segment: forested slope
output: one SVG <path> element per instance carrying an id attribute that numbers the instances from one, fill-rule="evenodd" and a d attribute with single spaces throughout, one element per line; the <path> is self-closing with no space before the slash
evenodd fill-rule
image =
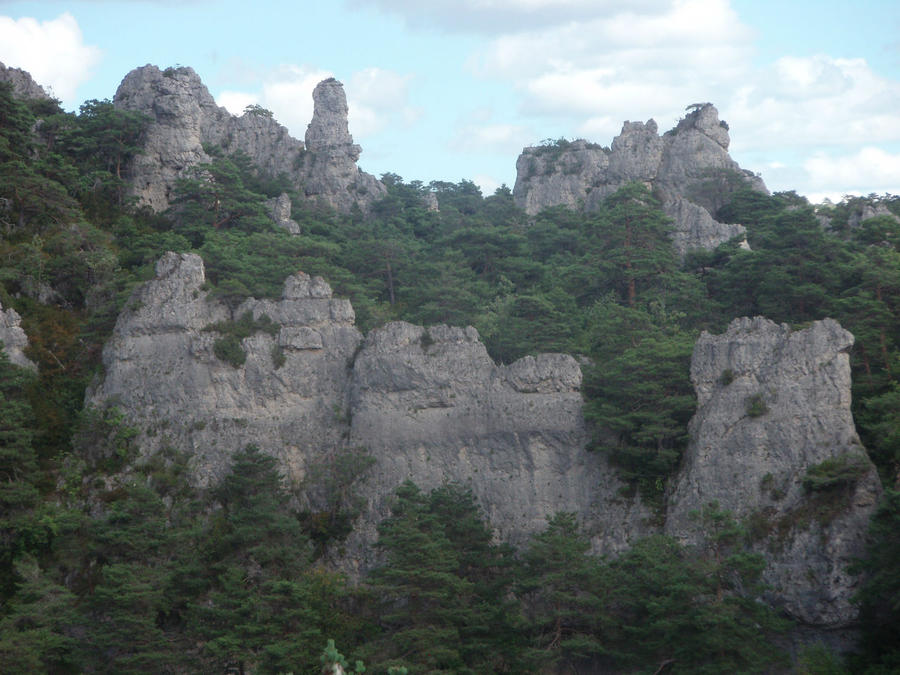
<path id="1" fill-rule="evenodd" d="M 860 435 L 887 488 L 873 527 L 870 554 L 860 565 L 869 575 L 860 595 L 862 642 L 847 664 L 858 670 L 898 667 L 898 474 L 900 467 L 900 231 L 900 201 L 888 196 L 813 208 L 798 196 L 738 189 L 717 213 L 717 220 L 746 226 L 750 252 L 733 242 L 679 261 L 669 244 L 667 219 L 646 187 L 632 183 L 610 196 L 590 215 L 559 207 L 526 217 L 505 187 L 485 198 L 472 182 L 420 184 L 387 174 L 388 195 L 367 215 L 314 208 L 298 194 L 291 194 L 299 236 L 275 227 L 263 202 L 291 189 L 283 179 L 259 174 L 245 156 L 208 148 L 211 162 L 180 183 L 171 210 L 159 215 L 135 208 L 126 197 L 128 160 L 139 150 L 146 119 L 101 101 L 87 102 L 76 116 L 45 100 L 21 101 L 0 84 L 0 305 L 20 313 L 36 375 L 0 359 L 0 579 L 0 670 L 7 672 L 313 672 L 329 637 L 346 653 L 365 660 L 369 672 L 535 672 L 560 667 L 628 672 L 716 672 L 761 670 L 785 661 L 776 636 L 788 630 L 778 612 L 755 601 L 764 559 L 747 551 L 744 525 L 714 507 L 699 515 L 708 533 L 708 546 L 689 549 L 664 536 L 649 537 L 615 560 L 591 557 L 571 515 L 561 514 L 519 554 L 493 543 L 471 494 L 453 485 L 428 493 L 404 484 L 380 536 L 385 565 L 355 586 L 325 565 L 322 552 L 346 535 L 356 507 L 350 494 L 320 512 L 298 511 L 271 458 L 247 447 L 221 484 L 201 491 L 186 481 L 187 458 L 174 451 L 136 467 L 126 483 L 117 477 L 136 458 L 135 431 L 113 408 L 102 414 L 83 409 L 84 391 L 100 366 L 100 351 L 126 298 L 166 250 L 201 254 L 212 292 L 235 306 L 245 297 L 278 297 L 285 275 L 298 270 L 326 277 L 338 295 L 351 299 L 363 332 L 391 320 L 475 326 L 495 360 L 506 363 L 527 354 L 557 350 L 587 357 L 584 412 L 596 432 L 589 451 L 607 453 L 628 485 L 658 509 L 683 452 L 695 403 L 688 371 L 691 350 L 702 329 L 721 333 L 733 317 L 761 315 L 796 326 L 831 316 L 853 333 L 853 412 Z M 852 466 L 823 466 L 813 489 L 836 495 L 853 481 Z M 352 481 L 360 459 L 350 456 L 326 477 L 338 495 Z M 811 669 L 835 657 L 810 648 L 803 655 Z M 876 202 L 883 214 L 860 222 L 854 214 Z M 440 210 L 426 206 L 433 193 Z"/>

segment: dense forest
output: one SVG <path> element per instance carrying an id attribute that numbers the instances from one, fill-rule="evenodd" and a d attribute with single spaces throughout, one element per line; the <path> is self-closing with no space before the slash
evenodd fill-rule
<path id="1" fill-rule="evenodd" d="M 712 505 L 697 515 L 708 533 L 705 547 L 687 548 L 662 535 L 646 538 L 618 558 L 593 557 L 573 515 L 561 512 L 520 551 L 495 543 L 472 494 L 456 484 L 425 492 L 409 482 L 397 489 L 391 516 L 378 528 L 383 564 L 355 584 L 325 564 L 325 549 L 339 543 L 353 517 L 352 498 L 322 512 L 301 511 L 272 459 L 250 446 L 237 454 L 224 481 L 205 491 L 188 484 L 185 457 L 176 452 L 136 462 L 135 431 L 114 409 L 102 414 L 83 408 L 85 388 L 101 369 L 100 351 L 134 285 L 152 277 L 154 263 L 166 250 L 201 254 L 213 292 L 235 306 L 244 297 L 278 297 L 286 273 L 299 270 L 325 277 L 338 295 L 351 299 L 362 331 L 393 320 L 475 326 L 494 359 L 505 364 L 531 352 L 562 351 L 585 357 L 584 414 L 596 432 L 587 452 L 606 453 L 632 490 L 657 509 L 684 450 L 695 401 L 688 371 L 692 347 L 701 330 L 721 331 L 733 317 L 760 315 L 795 326 L 831 316 L 853 333 L 853 410 L 858 430 L 887 487 L 859 571 L 865 575 L 859 595 L 861 639 L 856 653 L 840 656 L 815 643 L 800 651 L 795 667 L 808 673 L 895 672 L 900 666 L 900 385 L 900 221 L 887 214 L 855 224 L 861 205 L 877 203 L 900 217 L 900 198 L 871 196 L 815 208 L 794 193 L 763 194 L 733 185 L 716 218 L 746 225 L 751 252 L 735 241 L 679 261 L 668 240 L 669 222 L 652 194 L 640 184 L 627 185 L 591 214 L 555 207 L 530 218 L 517 208 L 506 186 L 486 198 L 472 181 L 422 183 L 386 173 L 387 196 L 368 213 L 340 214 L 303 201 L 282 178 L 258 174 L 246 156 L 207 149 L 213 161 L 180 182 L 171 209 L 159 215 L 140 209 L 127 197 L 127 163 L 139 150 L 147 119 L 92 100 L 72 115 L 48 100 L 20 101 L 0 83 L 0 305 L 19 311 L 37 373 L 14 366 L 0 351 L 0 667 L 5 673 L 161 672 L 310 673 L 337 662 L 356 673 L 691 672 L 760 672 L 789 667 L 789 621 L 759 600 L 764 557 L 749 551 L 750 527 Z M 291 235 L 275 226 L 263 202 L 284 192 L 290 193 L 302 235 Z M 847 479 L 838 466 L 822 467 L 810 490 L 841 490 Z M 426 194 L 437 195 L 439 211 L 426 207 Z"/>

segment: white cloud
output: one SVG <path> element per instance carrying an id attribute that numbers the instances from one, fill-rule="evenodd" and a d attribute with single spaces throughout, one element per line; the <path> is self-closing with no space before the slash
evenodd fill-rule
<path id="1" fill-rule="evenodd" d="M 803 165 L 807 175 L 807 186 L 803 191 L 812 202 L 817 203 L 827 197 L 833 201 L 839 201 L 841 197 L 847 194 L 865 195 L 874 192 L 900 194 L 900 153 L 892 154 L 876 147 L 865 147 L 852 155 L 830 156 L 823 153 L 818 153 L 807 159 Z"/>
<path id="2" fill-rule="evenodd" d="M 353 74 L 345 87 L 348 99 L 350 129 L 354 137 L 365 138 L 379 132 L 389 125 L 398 124 L 409 126 L 420 118 L 422 111 L 409 105 L 409 86 L 412 76 L 405 75 L 375 67 L 370 67 Z"/>
<path id="3" fill-rule="evenodd" d="M 98 63 L 101 57 L 101 50 L 94 46 L 86 45 L 79 25 L 71 14 L 65 12 L 55 19 L 41 22 L 29 17 L 24 17 L 17 20 L 6 16 L 0 16 L 0 60 L 10 67 L 26 69 L 38 83 L 52 89 L 52 94 L 71 107 L 76 101 L 76 91 L 79 85 L 89 78 L 92 67 Z"/>
<path id="4" fill-rule="evenodd" d="M 493 176 L 482 174 L 474 176 L 473 182 L 477 184 L 481 190 L 483 196 L 490 196 L 494 194 L 497 189 L 501 186 L 501 182 Z"/>
<path id="5" fill-rule="evenodd" d="M 448 31 L 463 31 L 486 34 L 507 33 L 531 28 L 585 20 L 620 10 L 623 4 L 621 0 L 388 0 L 351 0 L 350 4 L 356 6 L 371 6 L 400 15 L 411 24 L 418 26 L 429 26 Z M 629 0 L 628 5 L 631 12 L 645 12 L 656 11 L 669 4 L 672 0 Z"/>
<path id="6" fill-rule="evenodd" d="M 460 125 L 450 143 L 450 147 L 457 151 L 468 153 L 487 153 L 495 152 L 517 155 L 524 146 L 534 141 L 532 132 L 523 125 L 503 123 L 490 123 L 485 120 L 480 122 L 468 122 Z M 476 119 L 481 116 L 475 114 Z"/>
<path id="7" fill-rule="evenodd" d="M 569 23 L 499 36 L 469 61 L 473 71 L 481 76 L 511 81 L 523 96 L 522 111 L 527 114 L 569 118 L 574 130 L 602 134 L 596 140 L 607 143 L 626 119 L 646 119 L 652 116 L 664 126 L 675 121 L 686 105 L 696 100 L 720 100 L 726 96 L 727 86 L 749 68 L 753 34 L 739 19 L 726 0 L 678 0 L 658 5 L 656 13 L 637 13 L 629 6 L 620 6 L 581 23 Z"/>
<path id="8" fill-rule="evenodd" d="M 260 103 L 256 95 L 243 92 L 233 91 L 222 91 L 216 99 L 216 103 L 220 106 L 225 107 L 231 114 L 241 116 L 248 105 Z"/>
<path id="9" fill-rule="evenodd" d="M 256 103 L 272 111 L 276 120 L 288 128 L 293 137 L 303 139 L 313 113 L 312 91 L 319 82 L 334 75 L 329 71 L 305 65 L 284 65 L 262 76 L 263 84 L 259 92 L 225 90 L 218 95 L 217 103 L 239 116 L 248 104 Z M 367 68 L 353 74 L 344 86 L 348 99 L 350 131 L 355 140 L 364 139 L 395 123 L 412 124 L 420 117 L 422 111 L 407 104 L 410 76 L 376 68 Z"/>
<path id="10" fill-rule="evenodd" d="M 260 105 L 273 111 L 275 118 L 289 129 L 292 135 L 302 140 L 305 136 L 306 128 L 312 118 L 313 108 L 312 91 L 319 82 L 332 76 L 332 72 L 308 66 L 286 65 L 269 74 L 264 82 L 260 98 Z"/>
<path id="11" fill-rule="evenodd" d="M 832 146 L 859 147 L 860 145 L 900 141 L 900 83 L 877 75 L 863 59 L 841 59 L 819 54 L 807 57 L 782 57 L 769 68 L 748 79 L 748 83 L 738 89 L 722 112 L 733 130 L 734 148 L 775 149 L 791 146 L 823 147 Z"/>

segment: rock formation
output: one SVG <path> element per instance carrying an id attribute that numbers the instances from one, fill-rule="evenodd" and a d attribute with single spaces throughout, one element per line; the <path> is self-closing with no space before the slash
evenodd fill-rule
<path id="1" fill-rule="evenodd" d="M 360 150 L 346 136 L 355 153 L 343 146 L 337 149 L 319 145 L 316 150 L 308 150 L 301 141 L 291 137 L 286 128 L 264 113 L 249 111 L 237 118 L 218 106 L 193 69 L 186 67 L 161 69 L 149 65 L 130 71 L 121 83 L 114 98 L 116 107 L 147 114 L 151 119 L 142 153 L 135 158 L 131 170 L 132 191 L 141 203 L 156 211 L 164 210 L 169 204 L 176 180 L 192 167 L 211 160 L 204 150 L 204 144 L 220 146 L 226 153 L 243 151 L 261 171 L 273 176 L 286 175 L 301 193 L 315 200 L 342 210 L 350 210 L 354 205 L 364 209 L 386 192 L 384 186 L 373 177 L 360 171 L 355 165 Z M 318 102 L 310 128 L 331 130 L 347 123 L 346 99 L 341 110 L 320 106 Z M 332 181 L 338 175 L 341 181 Z"/>
<path id="2" fill-rule="evenodd" d="M 290 197 L 287 193 L 282 193 L 277 197 L 272 198 L 266 201 L 266 206 L 273 221 L 281 228 L 292 234 L 300 234 L 301 229 L 298 223 L 291 218 L 292 208 Z"/>
<path id="3" fill-rule="evenodd" d="M 495 366 L 473 328 L 421 327 L 395 322 L 373 331 L 362 343 L 349 301 L 333 299 L 325 281 L 299 273 L 288 278 L 281 301 L 248 299 L 233 311 L 205 291 L 203 262 L 197 255 L 169 253 L 157 263 L 157 278 L 138 289 L 127 304 L 104 351 L 105 378 L 88 393 L 88 406 L 117 405 L 140 430 L 139 444 L 145 456 L 170 446 L 192 453 L 192 480 L 210 485 L 226 471 L 230 455 L 251 442 L 278 459 L 293 482 L 300 481 L 311 467 L 340 448 L 365 447 L 375 461 L 360 487 L 366 507 L 346 548 L 362 567 L 373 562 L 371 544 L 390 495 L 408 477 L 426 489 L 454 479 L 473 489 L 500 537 L 517 542 L 539 529 L 558 511 L 575 511 L 586 525 L 596 551 L 618 551 L 647 532 L 650 513 L 637 502 L 619 496 L 622 485 L 601 457 L 584 451 L 588 435 L 581 414 L 581 369 L 572 357 L 557 354 L 528 357 L 507 366 Z M 248 313 L 260 321 L 265 314 L 276 326 L 271 335 L 262 329 L 241 342 L 247 361 L 237 368 L 216 357 L 215 345 L 224 335 L 223 323 Z"/>
<path id="4" fill-rule="evenodd" d="M 367 447 L 376 461 L 365 482 L 370 515 L 350 541 L 373 541 L 376 521 L 387 512 L 386 500 L 406 477 L 426 490 L 452 480 L 472 488 L 496 533 L 504 540 L 521 545 L 528 535 L 543 529 L 551 516 L 560 511 L 574 511 L 585 526 L 597 552 L 615 552 L 649 531 L 650 511 L 619 494 L 623 486 L 603 458 L 585 450 L 588 437 L 581 411 L 581 368 L 571 356 L 560 354 L 544 354 L 519 360 L 505 367 L 493 363 L 474 328 L 426 327 L 397 322 L 372 331 L 366 339 L 353 367 L 350 408 L 352 416 L 350 444 Z M 357 552 L 372 560 L 367 546 L 354 546 Z"/>
<path id="5" fill-rule="evenodd" d="M 227 471 L 230 455 L 250 442 L 280 459 L 291 479 L 302 478 L 306 461 L 339 445 L 345 431 L 337 420 L 346 407 L 349 391 L 347 369 L 362 337 L 353 325 L 354 313 L 348 300 L 332 299 L 330 287 L 320 278 L 297 273 L 286 280 L 282 300 L 247 300 L 233 312 L 202 289 L 205 281 L 204 264 L 198 255 L 168 253 L 157 263 L 157 278 L 138 289 L 127 304 L 103 353 L 106 376 L 97 389 L 88 393 L 88 405 L 116 404 L 139 424 L 142 451 L 148 455 L 169 444 L 192 454 L 194 478 L 199 485 L 213 483 Z M 278 325 L 275 335 L 260 331 L 241 341 L 247 361 L 238 369 L 216 357 L 215 345 L 225 334 L 214 326 L 248 314 L 258 321 L 264 314 Z"/>
<path id="6" fill-rule="evenodd" d="M 11 362 L 15 365 L 32 370 L 36 370 L 36 365 L 24 355 L 24 350 L 28 344 L 27 336 L 21 326 L 21 317 L 13 308 L 4 310 L 0 303 L 0 346 Z"/>
<path id="7" fill-rule="evenodd" d="M 11 84 L 13 88 L 13 92 L 17 97 L 25 99 L 49 99 L 50 97 L 41 85 L 36 83 L 27 71 L 17 68 L 7 67 L 0 61 L 0 82 L 7 82 Z"/>
<path id="8" fill-rule="evenodd" d="M 850 411 L 850 369 L 848 352 L 854 337 L 831 319 L 816 322 L 806 329 L 792 332 L 789 327 L 759 317 L 735 319 L 723 335 L 702 334 L 694 349 L 690 374 L 698 397 L 698 410 L 690 425 L 691 441 L 669 499 L 665 531 L 690 542 L 698 540 L 698 524 L 692 513 L 712 502 L 751 522 L 760 548 L 769 562 L 764 577 L 788 612 L 805 623 L 834 626 L 848 623 L 856 616 L 851 601 L 856 580 L 847 570 L 853 558 L 862 554 L 867 523 L 880 493 L 879 479 L 857 436 Z M 854 479 L 836 490 L 817 494 L 803 486 L 809 470 L 827 461 L 842 462 L 853 468 Z"/>
<path id="9" fill-rule="evenodd" d="M 374 461 L 356 485 L 364 507 L 344 548 L 347 569 L 361 572 L 373 564 L 377 523 L 387 514 L 391 493 L 407 478 L 425 489 L 453 480 L 473 489 L 498 537 L 520 545 L 559 511 L 576 512 L 597 553 L 614 553 L 661 527 L 641 501 L 622 496 L 622 485 L 603 457 L 584 450 L 588 437 L 581 411 L 581 370 L 573 357 L 548 353 L 502 366 L 493 363 L 473 328 L 422 327 L 396 321 L 374 330 L 364 339 L 354 326 L 350 302 L 334 299 L 326 281 L 299 272 L 287 278 L 281 300 L 247 300 L 233 309 L 204 291 L 204 263 L 197 255 L 168 253 L 157 263 L 157 278 L 134 291 L 104 351 L 105 378 L 88 393 L 89 406 L 117 405 L 140 431 L 139 444 L 145 456 L 170 446 L 190 453 L 193 482 L 211 485 L 226 472 L 230 456 L 250 442 L 277 458 L 294 486 L 338 452 L 363 447 Z M 880 491 L 877 475 L 859 443 L 850 412 L 849 348 L 853 337 L 830 319 L 796 332 L 761 318 L 735 320 L 723 336 L 702 335 L 695 348 L 691 374 L 698 396 L 698 410 L 690 426 L 691 442 L 668 498 L 664 531 L 690 543 L 700 543 L 699 525 L 692 513 L 713 502 L 751 524 L 759 548 L 770 562 L 765 573 L 774 601 L 805 624 L 835 627 L 855 618 L 851 602 L 855 581 L 847 565 L 861 550 L 866 524 Z M 826 462 L 845 462 L 852 480 L 818 494 L 803 481 Z M 255 328 L 239 344 L 246 361 L 232 366 L 216 351 L 241 316 Z"/>
<path id="10" fill-rule="evenodd" d="M 719 121 L 717 109 L 709 103 L 696 106 L 675 128 L 659 137 L 655 120 L 646 122 L 626 122 L 609 150 L 582 140 L 524 149 L 517 162 L 517 177 L 513 193 L 517 204 L 532 215 L 549 206 L 564 205 L 571 208 L 596 210 L 605 198 L 630 181 L 641 181 L 653 188 L 667 214 L 673 218 L 673 244 L 681 256 L 691 249 L 710 249 L 746 231 L 741 225 L 718 223 L 712 216 L 736 186 L 745 183 L 758 190 L 767 191 L 761 179 L 739 167 L 728 155 L 729 136 L 726 124 Z"/>
<path id="11" fill-rule="evenodd" d="M 324 196 L 326 201 L 340 210 L 349 211 L 355 204 L 368 203 L 387 194 L 383 184 L 372 176 L 359 170 L 356 164 L 362 148 L 354 143 L 348 128 L 348 108 L 343 85 L 332 77 L 319 83 L 313 91 L 314 113 L 305 135 L 307 153 L 304 157 L 305 179 L 303 185 L 309 197 Z"/>

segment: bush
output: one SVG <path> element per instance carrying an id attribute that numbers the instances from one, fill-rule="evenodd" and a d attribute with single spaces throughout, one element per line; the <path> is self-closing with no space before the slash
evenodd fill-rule
<path id="1" fill-rule="evenodd" d="M 762 394 L 754 394 L 746 399 L 746 413 L 748 417 L 755 418 L 760 417 L 769 412 L 769 408 L 765 402 Z"/>
<path id="2" fill-rule="evenodd" d="M 234 335 L 227 335 L 217 339 L 214 343 L 213 348 L 215 356 L 221 360 L 226 362 L 236 368 L 238 368 L 244 364 L 246 360 L 246 354 L 241 345 L 241 338 Z"/>
<path id="3" fill-rule="evenodd" d="M 821 492 L 835 490 L 852 486 L 868 471 L 867 461 L 861 456 L 844 454 L 837 457 L 828 459 L 816 465 L 809 467 L 803 481 L 803 487 L 808 492 Z"/>
<path id="4" fill-rule="evenodd" d="M 259 332 L 264 332 L 274 337 L 279 333 L 280 326 L 264 314 L 255 320 L 252 313 L 247 311 L 238 320 L 218 322 L 205 327 L 203 331 L 215 331 L 223 335 L 214 342 L 213 351 L 217 358 L 228 363 L 237 368 L 244 364 L 246 360 L 246 354 L 243 350 L 241 343 L 243 339 Z M 277 370 L 284 362 L 284 355 L 277 346 L 272 352 L 273 364 Z"/>

